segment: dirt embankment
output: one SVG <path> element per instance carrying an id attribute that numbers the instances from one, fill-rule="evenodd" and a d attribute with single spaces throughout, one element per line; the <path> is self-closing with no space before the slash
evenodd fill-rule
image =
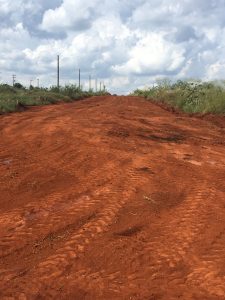
<path id="1" fill-rule="evenodd" d="M 0 117 L 0 299 L 192 299 L 225 299 L 225 148 L 224 127 L 209 120 L 174 114 L 144 100 L 131 97 L 95 97 L 76 103 L 34 108 L 26 112 Z"/>

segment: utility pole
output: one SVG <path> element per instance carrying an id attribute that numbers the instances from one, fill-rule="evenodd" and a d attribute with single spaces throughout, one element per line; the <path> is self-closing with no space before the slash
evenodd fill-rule
<path id="1" fill-rule="evenodd" d="M 30 88 L 31 88 L 33 80 L 31 78 L 30 81 Z"/>
<path id="2" fill-rule="evenodd" d="M 102 83 L 102 82 L 100 82 L 100 91 L 101 93 Z"/>
<path id="3" fill-rule="evenodd" d="M 57 55 L 57 87 L 59 91 L 59 55 Z"/>
<path id="4" fill-rule="evenodd" d="M 37 78 L 37 86 L 39 89 L 39 78 Z"/>
<path id="5" fill-rule="evenodd" d="M 81 88 L 81 72 L 79 67 L 79 71 L 78 69 L 79 72 L 78 75 L 79 89 Z"/>
<path id="6" fill-rule="evenodd" d="M 91 91 L 91 75 L 89 75 L 89 91 Z"/>
<path id="7" fill-rule="evenodd" d="M 16 75 L 13 74 L 12 76 L 13 82 L 13 86 L 14 88 L 16 77 Z"/>
<path id="8" fill-rule="evenodd" d="M 95 86 L 96 94 L 98 89 L 97 87 L 98 81 L 96 77 L 95 84 Z"/>

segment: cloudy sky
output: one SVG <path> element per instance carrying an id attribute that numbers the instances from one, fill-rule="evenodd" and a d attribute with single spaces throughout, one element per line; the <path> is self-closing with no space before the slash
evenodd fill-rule
<path id="1" fill-rule="evenodd" d="M 0 0 L 0 81 L 12 83 L 12 73 L 17 75 L 17 81 L 29 85 L 30 79 L 34 80 L 33 85 L 38 77 L 42 86 L 56 85 L 56 55 L 60 54 L 61 76 L 61 84 L 68 83 L 77 83 L 78 69 L 81 68 L 82 84 L 86 86 L 89 73 L 94 78 L 98 78 L 98 82 L 103 81 L 111 92 L 120 93 L 126 93 L 138 87 L 147 86 L 155 82 L 157 78 L 169 77 L 173 79 L 180 78 L 201 78 L 205 80 L 218 79 L 225 79 L 225 0 L 91 0 Z"/>

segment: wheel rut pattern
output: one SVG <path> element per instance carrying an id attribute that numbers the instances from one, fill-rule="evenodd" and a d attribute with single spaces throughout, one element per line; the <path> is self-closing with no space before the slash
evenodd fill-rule
<path id="1" fill-rule="evenodd" d="M 223 259 L 225 253 L 221 241 L 216 240 L 213 244 L 215 245 L 210 255 L 210 263 L 206 260 L 202 261 L 196 258 L 192 251 L 192 244 L 198 240 L 207 225 L 208 219 L 213 217 L 218 206 L 213 200 L 215 199 L 216 191 L 212 189 L 207 193 L 205 183 L 198 183 L 196 187 L 187 198 L 182 206 L 178 207 L 168 219 L 166 223 L 161 223 L 161 232 L 160 237 L 149 238 L 151 242 L 145 243 L 145 247 L 136 255 L 130 259 L 130 263 L 133 267 L 133 273 L 128 275 L 128 281 L 121 277 L 120 271 L 113 273 L 109 273 L 105 270 L 93 273 L 89 270 L 81 270 L 76 280 L 83 288 L 94 289 L 97 285 L 99 289 L 109 289 L 118 296 L 129 288 L 129 293 L 134 292 L 134 294 L 147 282 L 160 280 L 163 273 L 169 270 L 168 277 L 169 284 L 174 287 L 177 285 L 185 290 L 186 284 L 194 287 L 199 285 L 206 291 L 208 295 L 217 296 L 224 296 L 224 276 L 215 276 L 219 271 L 218 264 L 212 263 L 211 259 L 215 255 L 219 262 Z M 193 267 L 189 272 L 186 278 L 181 278 L 180 273 L 176 270 L 180 263 L 190 264 L 190 260 Z M 142 260 L 151 262 L 140 271 L 138 262 Z M 207 278 L 213 281 L 216 287 L 207 284 Z M 206 197 L 210 202 L 210 206 L 205 201 Z M 223 237 L 224 231 L 220 233 L 219 238 Z M 83 281 L 85 277 L 85 285 Z"/>
<path id="2" fill-rule="evenodd" d="M 204 120 L 172 113 L 138 97 L 97 97 L 74 103 L 34 108 L 21 114 L 14 114 L 0 117 L 1 138 L 0 145 L 0 176 L 1 180 L 0 217 L 0 299 L 196 299 L 225 299 L 225 211 L 224 166 L 225 156 L 223 131 L 220 118 L 220 127 L 212 126 L 213 118 Z M 179 137 L 178 143 L 173 137 Z"/>

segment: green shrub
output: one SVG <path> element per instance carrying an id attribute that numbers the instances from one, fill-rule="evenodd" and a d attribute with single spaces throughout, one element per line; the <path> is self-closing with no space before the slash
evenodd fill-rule
<path id="1" fill-rule="evenodd" d="M 84 91 L 75 85 L 66 85 L 65 87 L 61 87 L 57 88 L 58 87 L 53 86 L 48 89 L 46 88 L 37 88 L 31 87 L 30 89 L 26 89 L 18 83 L 14 85 L 14 87 L 10 86 L 6 84 L 0 84 L 0 113 L 12 112 L 19 110 L 19 104 L 24 106 L 41 105 L 55 104 L 61 101 L 67 102 L 71 102 L 75 100 L 79 100 L 96 95 L 102 95 L 108 92 L 103 92 L 95 93 L 92 91 Z"/>
<path id="2" fill-rule="evenodd" d="M 133 92 L 132 95 L 140 96 L 144 97 L 153 101 L 159 101 L 164 102 L 169 105 L 177 108 L 185 112 L 190 113 L 216 113 L 225 114 L 225 89 L 216 82 L 187 81 L 182 81 L 180 80 L 172 84 L 170 81 L 166 81 L 158 82 L 158 86 L 149 88 L 142 90 L 138 89 Z"/>
<path id="3" fill-rule="evenodd" d="M 24 89 L 23 85 L 19 83 L 15 83 L 14 86 L 14 88 L 20 89 Z"/>

